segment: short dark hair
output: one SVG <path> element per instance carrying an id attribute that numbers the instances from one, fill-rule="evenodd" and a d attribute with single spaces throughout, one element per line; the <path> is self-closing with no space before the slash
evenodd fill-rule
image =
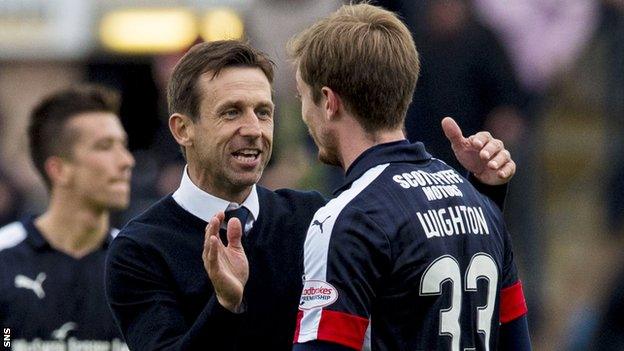
<path id="1" fill-rule="evenodd" d="M 70 157 L 76 136 L 66 128 L 68 120 L 79 114 L 90 112 L 109 112 L 118 115 L 120 98 L 118 92 L 102 86 L 90 84 L 74 86 L 54 93 L 43 99 L 32 111 L 28 131 L 31 158 L 35 167 L 41 175 L 47 187 L 51 188 L 51 181 L 45 171 L 45 162 L 50 156 Z"/>
<path id="2" fill-rule="evenodd" d="M 194 121 L 198 119 L 201 100 L 197 85 L 199 77 L 206 72 L 213 72 L 213 79 L 222 70 L 229 67 L 256 67 L 261 69 L 269 81 L 273 83 L 274 69 L 274 62 L 264 53 L 255 49 L 246 42 L 234 40 L 225 40 L 221 41 L 207 42 L 197 44 L 188 51 L 176 65 L 168 85 L 167 94 L 169 114 L 179 113 L 187 115 Z"/>

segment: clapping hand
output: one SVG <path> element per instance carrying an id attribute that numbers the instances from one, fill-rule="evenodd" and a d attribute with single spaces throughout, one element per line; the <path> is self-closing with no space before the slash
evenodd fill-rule
<path id="1" fill-rule="evenodd" d="M 242 226 L 240 222 L 237 218 L 232 218 L 227 224 L 227 232 L 228 246 L 224 245 L 219 236 L 219 229 L 225 218 L 224 212 L 220 212 L 213 217 L 208 224 L 205 231 L 205 239 L 202 257 L 205 269 L 213 285 L 218 300 L 221 305 L 232 312 L 239 312 L 242 301 L 244 288 L 249 275 L 249 264 L 241 242 L 242 232 Z"/>

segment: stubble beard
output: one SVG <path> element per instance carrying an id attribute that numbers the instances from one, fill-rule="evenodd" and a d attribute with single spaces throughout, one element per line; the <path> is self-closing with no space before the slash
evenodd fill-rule
<path id="1" fill-rule="evenodd" d="M 338 153 L 338 142 L 336 137 L 330 133 L 326 133 L 323 139 L 324 143 L 322 147 L 319 145 L 321 145 L 318 141 L 318 139 L 314 138 L 318 148 L 319 148 L 318 157 L 319 161 L 325 164 L 338 167 L 342 166 Z"/>
<path id="2" fill-rule="evenodd" d="M 261 178 L 267 162 L 264 160 L 257 166 L 259 167 L 251 171 L 247 171 L 245 172 L 236 170 L 233 164 L 226 168 L 222 164 L 221 171 L 216 176 L 226 181 L 221 183 L 228 187 L 228 191 L 232 193 L 238 193 L 243 192 L 257 183 Z"/>

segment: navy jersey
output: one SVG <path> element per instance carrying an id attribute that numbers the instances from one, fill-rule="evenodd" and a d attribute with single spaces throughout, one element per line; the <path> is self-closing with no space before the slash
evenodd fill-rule
<path id="1" fill-rule="evenodd" d="M 35 226 L 32 218 L 10 224 L 0 230 L 0 325 L 5 335 L 4 346 L 14 351 L 25 350 L 127 350 L 106 303 L 104 285 L 104 267 L 106 251 L 112 236 L 112 232 L 99 249 L 79 259 L 74 258 L 56 250 L 49 245 Z"/>
<path id="2" fill-rule="evenodd" d="M 300 302 L 295 342 L 300 343 L 315 340 L 327 341 L 358 349 L 387 350 L 495 350 L 499 325 L 525 315 L 526 307 L 501 212 L 493 202 L 481 194 L 461 175 L 441 161 L 431 158 L 421 143 L 412 144 L 402 141 L 373 147 L 361 155 L 348 170 L 346 182 L 339 195 L 316 213 L 308 229 L 304 250 L 304 285 Z"/>

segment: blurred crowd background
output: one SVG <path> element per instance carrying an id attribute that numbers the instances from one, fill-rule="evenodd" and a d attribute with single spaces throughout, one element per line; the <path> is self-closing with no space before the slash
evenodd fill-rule
<path id="1" fill-rule="evenodd" d="M 624 333 L 624 289 L 624 254 L 624 27 L 624 0 L 384 0 L 374 2 L 400 14 L 412 31 L 421 57 L 421 75 L 406 122 L 406 132 L 411 141 L 423 141 L 433 155 L 457 166 L 439 123 L 444 116 L 454 116 L 467 135 L 485 129 L 504 141 L 519 166 L 511 185 L 505 210 L 529 306 L 530 323 L 535 350 L 563 350 L 617 349 Z M 244 38 L 273 57 L 277 67 L 273 96 L 277 107 L 274 154 L 261 183 L 270 188 L 317 189 L 328 196 L 342 178 L 340 171 L 317 164 L 314 145 L 300 119 L 299 101 L 295 98 L 294 70 L 284 50 L 289 37 L 317 19 L 335 10 L 343 2 L 331 0 L 0 0 L 0 226 L 45 209 L 46 193 L 28 158 L 26 131 L 30 109 L 44 95 L 77 82 L 98 82 L 122 91 L 121 119 L 129 135 L 129 146 L 137 161 L 133 174 L 131 207 L 115 216 L 115 226 L 120 226 L 156 200 L 178 188 L 184 161 L 168 130 L 165 88 L 171 70 L 186 49 L 196 42 L 224 38 Z"/>

